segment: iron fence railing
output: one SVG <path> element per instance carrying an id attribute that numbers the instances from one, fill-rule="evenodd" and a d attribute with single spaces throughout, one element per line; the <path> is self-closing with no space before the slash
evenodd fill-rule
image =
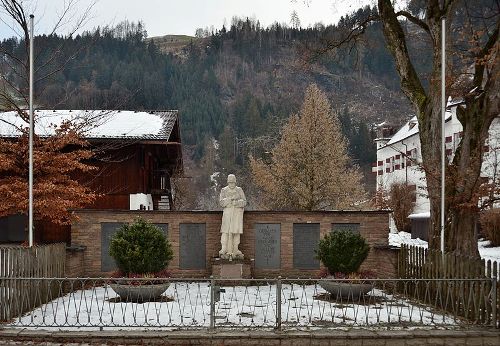
<path id="1" fill-rule="evenodd" d="M 0 278 L 0 290 L 9 290 L 9 300 L 0 302 L 6 311 L 15 313 L 1 323 L 10 327 L 87 329 L 118 328 L 174 329 L 183 328 L 240 328 L 297 329 L 371 327 L 396 329 L 410 327 L 441 328 L 461 328 L 471 326 L 497 326 L 497 288 L 495 279 L 374 279 L 350 280 L 280 279 L 223 280 L 217 279 L 132 279 L 98 278 L 7 278 Z M 143 291 L 161 286 L 167 290 L 160 296 L 154 299 Z M 125 295 L 120 296 L 115 293 L 116 285 L 130 289 Z M 28 312 L 19 315 L 15 311 L 25 311 L 23 304 L 31 304 Z M 368 292 L 363 294 L 359 291 L 363 288 Z"/>

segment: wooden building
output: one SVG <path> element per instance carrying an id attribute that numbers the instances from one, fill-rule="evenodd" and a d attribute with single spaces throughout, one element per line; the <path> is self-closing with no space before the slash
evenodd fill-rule
<path id="1" fill-rule="evenodd" d="M 170 210 L 172 205 L 170 178 L 176 171 L 182 171 L 182 155 L 178 111 L 174 110 L 162 111 L 93 111 L 71 110 L 36 110 L 37 123 L 35 130 L 37 134 L 50 135 L 49 124 L 57 125 L 66 120 L 77 121 L 81 119 L 92 124 L 85 133 L 85 137 L 91 144 L 96 154 L 92 162 L 98 169 L 87 175 L 75 177 L 100 195 L 89 209 L 126 210 Z M 71 243 L 70 225 L 62 226 L 42 221 L 35 221 L 35 241 L 39 243 L 64 242 Z M 0 242 L 23 242 L 26 238 L 26 217 L 15 215 L 0 219 Z M 10 124 L 20 120 L 14 112 L 5 112 L 0 114 L 1 119 L 10 119 Z M 15 137 L 10 129 L 4 125 L 0 127 L 0 137 Z"/>

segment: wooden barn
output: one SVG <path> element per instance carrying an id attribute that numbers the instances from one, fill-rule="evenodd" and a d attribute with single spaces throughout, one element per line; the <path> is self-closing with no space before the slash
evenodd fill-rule
<path id="1" fill-rule="evenodd" d="M 65 110 L 36 110 L 37 123 L 35 129 L 36 133 L 44 135 L 51 126 L 60 124 L 66 120 L 77 121 L 81 119 L 92 124 L 85 133 L 85 137 L 91 144 L 96 154 L 92 164 L 99 168 L 90 175 L 75 177 L 100 195 L 93 205 L 89 205 L 87 209 L 130 210 L 170 210 L 172 205 L 170 178 L 176 171 L 182 171 L 183 166 L 178 111 L 174 110 L 160 111 L 99 111 Z M 27 216 L 13 215 L 0 219 L 0 243 L 26 241 Z M 37 221 L 35 225 L 35 242 L 40 243 L 65 242 L 69 244 L 71 240 L 70 226 L 58 226 L 49 222 Z M 15 137 L 5 121 L 0 126 L 0 137 Z M 10 119 L 9 123 L 15 123 L 17 116 L 12 112 L 3 112 L 0 116 L 3 120 Z"/>

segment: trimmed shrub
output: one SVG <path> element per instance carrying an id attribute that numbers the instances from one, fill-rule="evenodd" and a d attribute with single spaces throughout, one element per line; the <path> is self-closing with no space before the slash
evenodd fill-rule
<path id="1" fill-rule="evenodd" d="M 367 256 L 369 251 L 369 246 L 363 237 L 348 230 L 344 230 L 342 231 L 332 232 L 320 240 L 316 256 L 328 270 L 330 274 L 340 273 L 349 274 L 357 271 Z"/>
<path id="2" fill-rule="evenodd" d="M 130 225 L 123 225 L 119 230 L 112 238 L 109 253 L 115 260 L 118 267 L 121 272 L 128 276 L 130 273 L 139 274 L 157 273 L 165 269 L 173 257 L 173 253 L 171 245 L 161 230 L 150 223 L 139 217 L 135 222 Z"/>

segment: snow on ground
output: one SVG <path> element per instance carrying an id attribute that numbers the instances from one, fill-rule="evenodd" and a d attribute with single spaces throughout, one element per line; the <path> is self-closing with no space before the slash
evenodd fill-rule
<path id="1" fill-rule="evenodd" d="M 407 232 L 401 232 L 397 233 L 389 233 L 389 244 L 390 246 L 394 246 L 401 247 L 401 244 L 420 246 L 427 248 L 429 246 L 428 245 L 427 241 L 422 240 L 419 238 L 413 239 L 411 238 L 411 234 Z"/>
<path id="2" fill-rule="evenodd" d="M 168 302 L 129 303 L 116 301 L 117 296 L 109 286 L 77 291 L 56 299 L 40 307 L 12 322 L 11 326 L 26 327 L 31 329 L 66 330 L 96 330 L 103 325 L 108 329 L 152 329 L 167 328 L 174 329 L 194 327 L 199 328 L 208 328 L 210 323 L 210 286 L 205 282 L 172 283 L 164 295 L 170 298 Z M 416 327 L 434 328 L 442 326 L 458 326 L 453 317 L 437 313 L 426 307 L 409 301 L 401 297 L 388 294 L 378 289 L 374 289 L 356 304 L 350 302 L 328 301 L 317 297 L 325 297 L 325 291 L 317 285 L 282 284 L 282 293 L 281 314 L 284 328 L 292 329 L 303 328 L 312 329 L 330 327 L 336 328 L 358 326 L 383 328 L 389 326 L 399 328 Z M 226 292 L 221 294 L 220 301 L 216 304 L 215 315 L 216 327 L 237 327 L 250 328 L 255 327 L 274 328 L 276 321 L 276 285 L 264 285 L 262 286 L 245 286 L 225 287 Z"/>
<path id="3" fill-rule="evenodd" d="M 398 233 L 389 233 L 389 245 L 399 247 L 404 244 L 419 246 L 426 248 L 428 247 L 427 241 L 422 240 L 418 238 L 414 239 L 411 238 L 411 234 L 406 232 L 400 232 Z M 500 247 L 491 247 L 491 242 L 480 238 L 478 242 L 478 247 L 481 258 L 488 260 L 496 261 L 500 263 Z"/>
<path id="4" fill-rule="evenodd" d="M 483 259 L 488 260 L 496 261 L 500 263 L 500 246 L 498 247 L 492 247 L 490 241 L 481 239 L 478 243 L 478 247 L 481 258 L 485 258 Z"/>

